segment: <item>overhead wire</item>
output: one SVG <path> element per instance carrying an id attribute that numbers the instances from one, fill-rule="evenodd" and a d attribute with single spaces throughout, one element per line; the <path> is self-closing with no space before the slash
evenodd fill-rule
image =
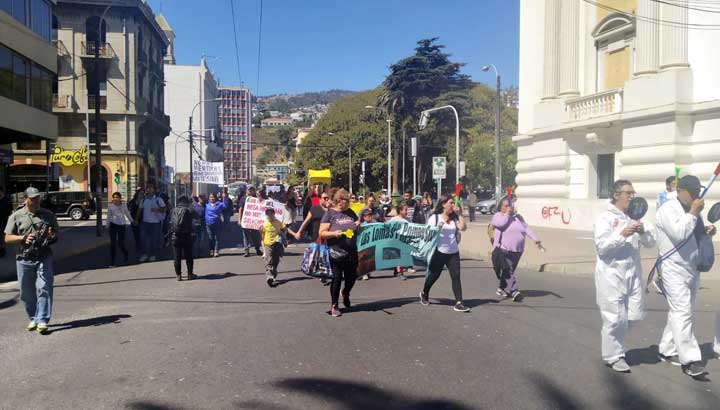
<path id="1" fill-rule="evenodd" d="M 238 42 L 238 38 L 236 24 L 236 20 L 234 8 L 234 0 L 230 0 L 231 12 L 233 22 L 234 42 L 236 58 L 236 62 L 238 75 L 238 81 L 242 87 L 243 83 L 240 68 L 240 62 Z"/>
<path id="2" fill-rule="evenodd" d="M 686 28 L 694 30 L 720 30 L 720 24 L 711 24 L 689 23 L 653 18 L 632 13 L 610 6 L 599 3 L 593 0 L 582 0 L 586 3 L 607 11 L 614 12 L 635 20 L 653 23 L 662 26 L 680 28 Z"/>
<path id="3" fill-rule="evenodd" d="M 714 13 L 720 13 L 720 9 L 711 9 L 701 8 L 701 6 L 692 6 L 688 3 L 683 4 L 670 2 L 671 1 L 659 0 L 649 0 L 656 3 L 657 3 L 685 9 L 703 12 Z"/>

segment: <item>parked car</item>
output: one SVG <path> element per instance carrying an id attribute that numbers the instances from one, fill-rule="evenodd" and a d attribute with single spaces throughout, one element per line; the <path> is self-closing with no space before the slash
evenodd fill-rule
<path id="1" fill-rule="evenodd" d="M 494 214 L 496 210 L 496 201 L 494 195 L 491 198 L 479 200 L 476 206 L 476 212 L 483 214 Z"/>
<path id="2" fill-rule="evenodd" d="M 96 208 L 94 200 L 91 193 L 82 191 L 53 191 L 47 193 L 41 192 L 41 206 L 55 213 L 56 216 L 69 217 L 74 220 L 89 219 L 95 212 Z M 17 208 L 20 208 L 24 205 L 20 204 Z"/>

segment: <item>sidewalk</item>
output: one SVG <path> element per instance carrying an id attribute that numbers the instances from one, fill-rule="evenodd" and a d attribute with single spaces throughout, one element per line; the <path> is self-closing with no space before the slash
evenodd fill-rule
<path id="1" fill-rule="evenodd" d="M 108 235 L 97 238 L 94 226 L 79 226 L 77 227 L 69 227 L 61 229 L 60 238 L 56 244 L 52 246 L 55 262 L 65 259 L 74 257 L 102 247 L 108 246 L 110 241 Z M 10 245 L 6 249 L 6 255 L 0 259 L 0 282 L 12 281 L 17 279 L 15 260 L 16 250 L 15 246 Z"/>
<path id="2" fill-rule="evenodd" d="M 519 264 L 520 268 L 541 272 L 555 272 L 560 273 L 593 275 L 595 270 L 596 256 L 592 232 L 531 227 L 546 248 L 546 252 L 540 252 L 530 239 L 526 241 L 525 251 Z M 482 260 L 490 263 L 491 246 L 487 234 L 487 223 L 475 222 L 469 224 L 467 231 L 463 233 L 460 250 L 462 256 Z M 644 276 L 653 268 L 657 255 L 657 248 L 647 249 L 642 247 L 641 254 Z M 703 274 L 720 274 L 720 263 L 716 262 L 711 271 Z M 720 244 L 715 242 L 716 258 L 720 262 Z"/>

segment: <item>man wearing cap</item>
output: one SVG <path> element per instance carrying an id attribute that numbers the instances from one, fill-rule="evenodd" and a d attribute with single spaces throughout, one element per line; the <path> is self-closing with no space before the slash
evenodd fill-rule
<path id="1" fill-rule="evenodd" d="M 27 327 L 29 331 L 37 330 L 41 334 L 47 333 L 52 310 L 53 288 L 53 268 L 52 253 L 49 246 L 40 247 L 36 252 L 27 252 L 40 232 L 43 224 L 47 224 L 48 228 L 46 232 L 47 238 L 52 238 L 48 244 L 54 243 L 57 239 L 58 225 L 55 215 L 48 210 L 40 207 L 40 193 L 36 188 L 30 187 L 24 191 L 24 206 L 9 217 L 5 230 L 5 242 L 11 244 L 20 244 L 16 258 L 16 266 L 18 279 L 20 287 L 20 296 L 30 321 Z"/>
<path id="2" fill-rule="evenodd" d="M 660 269 L 661 277 L 660 286 L 669 306 L 667 321 L 659 346 L 659 358 L 674 365 L 681 366 L 684 372 L 692 377 L 700 376 L 706 372 L 702 362 L 701 352 L 693 331 L 692 317 L 695 298 L 699 285 L 699 240 L 705 235 L 715 235 L 715 227 L 711 225 L 705 228 L 700 214 L 704 206 L 704 200 L 699 198 L 701 187 L 699 179 L 694 176 L 688 175 L 681 178 L 677 185 L 677 199 L 667 201 L 657 213 L 658 249 L 661 256 L 671 254 L 661 262 Z M 677 252 L 671 252 L 677 247 Z"/>

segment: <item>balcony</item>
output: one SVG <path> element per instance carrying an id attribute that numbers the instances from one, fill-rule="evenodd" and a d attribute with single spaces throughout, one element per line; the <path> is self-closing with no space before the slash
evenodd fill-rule
<path id="1" fill-rule="evenodd" d="M 88 109 L 93 110 L 96 108 L 96 102 L 98 98 L 97 96 L 94 96 L 90 95 L 89 97 L 88 95 Z M 99 96 L 100 109 L 107 109 L 107 97 L 105 96 Z"/>
<path id="2" fill-rule="evenodd" d="M 56 109 L 64 109 L 71 108 L 72 106 L 72 96 L 68 95 L 63 95 L 53 94 L 53 108 Z"/>
<path id="3" fill-rule="evenodd" d="M 97 42 L 81 42 L 81 57 L 85 59 L 92 59 L 95 57 L 96 47 Z M 110 59 L 114 59 L 116 55 L 113 49 L 109 43 L 105 42 L 101 42 L 98 50 L 99 58 L 107 60 Z"/>
<path id="4" fill-rule="evenodd" d="M 595 94 L 572 99 L 567 101 L 565 106 L 565 110 L 568 114 L 568 121 L 577 121 L 590 119 L 618 113 L 622 112 L 623 108 L 623 89 L 615 89 Z"/>

